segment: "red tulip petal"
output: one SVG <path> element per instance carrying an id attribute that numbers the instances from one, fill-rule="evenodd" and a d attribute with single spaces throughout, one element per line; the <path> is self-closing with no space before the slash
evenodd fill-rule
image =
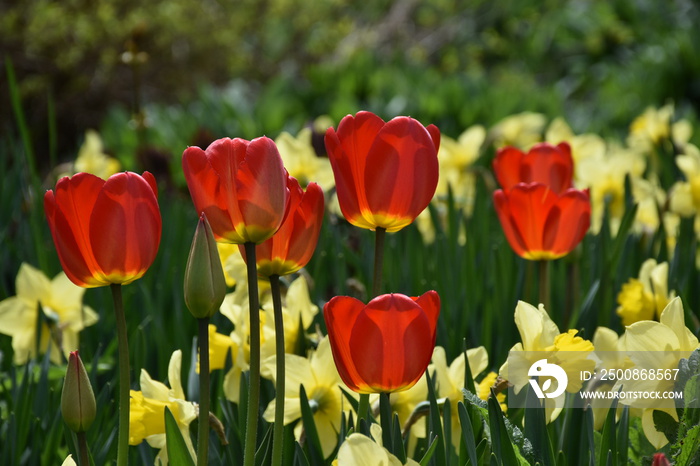
<path id="1" fill-rule="evenodd" d="M 426 127 L 426 128 L 430 134 L 431 137 L 433 141 L 436 153 L 439 151 L 441 136 L 441 134 L 439 130 L 435 125 L 431 124 Z"/>
<path id="2" fill-rule="evenodd" d="M 98 194 L 105 182 L 101 179 L 93 175 L 85 173 L 79 173 L 70 178 L 64 177 L 57 183 L 55 192 L 47 191 L 44 198 L 45 213 L 50 227 L 57 252 L 66 275 L 78 286 L 89 287 L 105 285 L 101 276 L 101 272 L 94 259 L 88 236 L 89 229 L 88 220 Z"/>
<path id="3" fill-rule="evenodd" d="M 359 375 L 354 364 L 350 347 L 350 338 L 358 315 L 364 310 L 365 306 L 361 301 L 351 297 L 337 296 L 328 301 L 324 307 L 324 317 L 331 345 L 333 357 L 340 376 L 345 384 L 354 391 L 359 391 L 361 387 L 367 388 L 367 385 Z"/>
<path id="4" fill-rule="evenodd" d="M 253 140 L 248 144 L 247 151 L 236 175 L 236 193 L 242 216 L 241 224 L 235 226 L 237 231 L 248 241 L 259 243 L 271 237 L 279 228 L 287 212 L 289 193 L 287 186 L 287 173 L 274 141 L 266 137 L 262 137 Z M 229 204 L 236 200 L 229 200 Z"/>
<path id="5" fill-rule="evenodd" d="M 373 218 L 373 223 L 390 231 L 396 231 L 411 223 L 427 206 L 434 195 L 438 180 L 438 164 L 434 141 L 431 135 L 421 123 L 408 117 L 397 117 L 386 124 L 380 131 L 370 149 L 367 159 L 367 168 L 364 175 L 367 192 L 367 211 L 363 212 L 365 218 Z"/>
<path id="6" fill-rule="evenodd" d="M 435 290 L 431 290 L 418 297 L 411 298 L 424 310 L 430 325 L 430 330 L 434 339 L 436 335 L 437 322 L 441 306 L 441 302 L 438 294 Z"/>
<path id="7" fill-rule="evenodd" d="M 367 204 L 364 177 L 367 157 L 370 148 L 379 131 L 384 125 L 384 120 L 369 112 L 359 112 L 356 116 L 348 115 L 341 120 L 337 132 L 330 128 L 326 131 L 325 140 L 326 148 L 334 174 L 338 199 L 342 213 L 350 223 L 363 228 L 375 228 L 372 224 L 363 218 L 362 212 L 367 210 Z"/>
<path id="8" fill-rule="evenodd" d="M 498 182 L 502 189 L 507 190 L 521 182 L 528 182 L 521 179 L 520 166 L 525 153 L 516 148 L 510 146 L 499 149 L 492 163 L 493 169 Z"/>
<path id="9" fill-rule="evenodd" d="M 520 166 L 520 177 L 521 181 L 527 183 L 538 182 L 546 185 L 555 193 L 560 194 L 571 187 L 573 172 L 573 161 L 570 151 L 547 143 L 536 144 L 522 160 Z M 565 149 L 568 145 L 564 144 Z"/>
<path id="10" fill-rule="evenodd" d="M 511 208 L 506 193 L 502 190 L 496 190 L 493 195 L 494 204 L 498 217 L 507 240 L 515 253 L 522 257 L 525 256 L 528 247 L 520 232 L 514 222 L 511 215 Z"/>
<path id="11" fill-rule="evenodd" d="M 350 336 L 350 350 L 357 372 L 372 390 L 389 392 L 408 388 L 419 379 L 429 362 L 434 343 L 432 335 L 425 329 L 430 327 L 425 313 L 412 299 L 402 295 L 392 294 L 379 296 L 371 301 L 357 317 Z"/>
<path id="12" fill-rule="evenodd" d="M 183 170 L 194 206 L 198 213 L 204 212 L 217 239 L 226 239 L 232 242 L 243 243 L 242 239 L 236 234 L 227 202 L 232 192 L 235 196 L 235 184 L 231 179 L 231 169 L 226 164 L 236 163 L 230 161 L 235 152 L 232 141 L 228 139 L 220 139 L 212 143 L 206 152 L 198 147 L 189 147 L 184 151 L 182 160 Z M 230 206 L 238 218 L 240 218 L 240 212 L 236 203 Z M 216 164 L 218 171 L 212 167 L 212 162 Z"/>
<path id="13" fill-rule="evenodd" d="M 315 183 L 310 183 L 307 188 L 299 205 L 294 215 L 293 229 L 289 233 L 290 240 L 286 254 L 287 259 L 295 262 L 299 268 L 305 266 L 311 258 L 315 250 L 318 240 L 323 219 L 324 211 L 324 197 L 323 190 Z"/>
<path id="14" fill-rule="evenodd" d="M 127 172 L 114 175 L 106 181 L 95 202 L 90 219 L 90 242 L 94 256 L 108 282 L 127 284 L 142 276 L 152 263 L 156 255 L 161 235 L 161 219 L 156 196 L 152 186 L 147 180 L 134 173 Z"/>
<path id="15" fill-rule="evenodd" d="M 565 192 L 560 198 L 557 204 L 553 207 L 545 227 L 546 236 L 545 241 L 545 248 L 560 257 L 569 253 L 579 244 L 587 232 L 590 225 L 590 202 L 586 192 L 572 189 Z"/>

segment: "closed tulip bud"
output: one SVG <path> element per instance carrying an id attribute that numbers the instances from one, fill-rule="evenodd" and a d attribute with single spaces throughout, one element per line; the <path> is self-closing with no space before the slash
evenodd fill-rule
<path id="1" fill-rule="evenodd" d="M 226 293 L 226 285 L 222 265 L 213 233 L 204 213 L 202 213 L 194 236 L 189 255 L 184 280 L 184 294 L 186 305 L 195 318 L 204 318 L 211 317 L 220 308 Z"/>
<path id="2" fill-rule="evenodd" d="M 94 395 L 87 373 L 79 356 L 78 351 L 72 351 L 69 356 L 67 371 L 62 392 L 61 403 L 61 408 L 63 419 L 71 430 L 77 433 L 84 432 L 90 427 L 94 420 L 96 415 L 96 403 Z"/>

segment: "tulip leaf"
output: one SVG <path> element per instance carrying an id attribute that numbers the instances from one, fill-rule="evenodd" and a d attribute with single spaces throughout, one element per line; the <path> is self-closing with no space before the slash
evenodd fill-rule
<path id="1" fill-rule="evenodd" d="M 443 410 L 443 427 L 445 442 L 444 440 L 445 450 L 445 464 L 453 464 L 452 458 L 452 433 L 451 429 L 452 425 L 451 414 L 451 408 L 449 398 L 446 398 L 444 403 Z"/>
<path id="2" fill-rule="evenodd" d="M 272 454 L 272 447 L 273 425 L 275 424 L 270 424 L 267 429 L 259 446 L 255 454 L 255 466 L 261 466 L 270 463 Z"/>
<path id="3" fill-rule="evenodd" d="M 305 447 L 306 445 L 312 464 L 323 464 L 323 455 L 321 445 L 315 423 L 313 415 L 303 384 L 300 387 L 300 403 L 302 416 L 302 420 L 306 438 Z"/>
<path id="4" fill-rule="evenodd" d="M 495 393 L 492 388 L 491 395 L 488 400 L 489 426 L 491 434 L 491 448 L 499 464 L 515 465 L 519 463 L 514 449 L 515 447 L 508 434 L 504 421 L 502 412 Z"/>
<path id="5" fill-rule="evenodd" d="M 393 425 L 392 430 L 393 440 L 394 454 L 402 463 L 406 463 L 407 459 L 404 442 L 402 437 L 400 421 L 399 420 L 398 413 L 394 413 L 393 418 Z"/>
<path id="6" fill-rule="evenodd" d="M 303 449 L 300 444 L 296 441 L 295 445 L 294 466 L 310 466 L 309 461 Z"/>
<path id="7" fill-rule="evenodd" d="M 628 464 L 629 432 L 629 406 L 623 405 L 622 412 L 619 418 L 617 428 L 617 456 L 618 464 L 623 465 Z"/>
<path id="8" fill-rule="evenodd" d="M 613 466 L 617 465 L 616 423 L 616 419 L 618 399 L 614 398 L 608 411 L 601 435 L 601 440 L 598 458 L 598 464 L 607 464 L 611 463 Z"/>
<path id="9" fill-rule="evenodd" d="M 555 466 L 554 454 L 546 423 L 545 408 L 542 400 L 536 397 L 531 387 L 528 387 L 526 397 L 527 397 L 524 423 L 524 429 L 526 437 L 531 441 L 533 447 L 534 459 L 544 466 Z"/>
<path id="10" fill-rule="evenodd" d="M 422 466 L 427 466 L 429 463 L 438 446 L 438 439 L 435 437 L 433 437 L 423 457 L 419 463 Z"/>
<path id="11" fill-rule="evenodd" d="M 169 463 L 175 466 L 194 466 L 194 463 L 176 420 L 168 407 L 165 407 L 165 417 L 166 445 Z"/>
<path id="12" fill-rule="evenodd" d="M 471 465 L 475 466 L 478 464 L 476 446 L 472 424 L 468 411 L 463 402 L 458 402 L 458 411 L 462 433 L 462 436 Z"/>
<path id="13" fill-rule="evenodd" d="M 445 448 L 445 439 L 441 424 L 440 413 L 434 386 L 428 370 L 426 370 L 426 377 L 428 388 L 428 397 L 430 404 L 430 409 L 428 421 L 428 426 L 429 436 L 437 442 L 436 457 L 436 462 L 438 466 L 442 466 L 446 465 Z"/>

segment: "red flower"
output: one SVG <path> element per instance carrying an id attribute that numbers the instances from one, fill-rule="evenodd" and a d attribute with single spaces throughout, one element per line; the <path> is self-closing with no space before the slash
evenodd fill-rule
<path id="1" fill-rule="evenodd" d="M 342 296 L 334 297 L 324 306 L 324 314 L 334 360 L 341 378 L 349 388 L 360 393 L 392 392 L 406 390 L 415 384 L 425 371 L 431 359 L 435 343 L 437 321 L 440 308 L 440 300 L 436 291 L 428 291 L 420 297 L 410 297 L 399 294 L 389 294 L 378 296 L 365 305 L 355 298 Z"/>
<path id="2" fill-rule="evenodd" d="M 437 154 L 440 138 L 439 130 L 433 124 L 426 127 L 410 117 L 397 117 L 386 123 L 379 117 L 369 112 L 359 112 L 356 116 L 348 115 L 341 120 L 337 132 L 332 128 L 327 129 L 325 143 L 335 177 L 338 199 L 342 213 L 349 222 L 358 227 L 370 229 L 383 228 L 390 232 L 397 231 L 410 224 L 427 206 L 434 195 L 438 180 L 438 167 Z"/>
<path id="3" fill-rule="evenodd" d="M 281 227 L 271 238 L 256 246 L 257 274 L 267 277 L 274 275 L 286 275 L 296 272 L 307 264 L 315 250 L 321 227 L 324 211 L 324 197 L 323 190 L 315 183 L 310 183 L 305 192 L 294 177 L 288 176 L 288 185 L 290 196 L 288 213 Z M 246 259 L 245 248 L 239 246 L 242 256 Z"/>
<path id="4" fill-rule="evenodd" d="M 590 203 L 588 191 L 569 189 L 560 195 L 541 183 L 524 184 L 520 183 L 508 190 L 497 190 L 494 194 L 494 204 L 505 235 L 514 251 L 523 258 L 531 260 L 549 260 L 561 257 L 569 253 L 583 239 L 590 225 Z"/>
<path id="5" fill-rule="evenodd" d="M 66 177 L 59 180 L 54 191 L 48 190 L 44 197 L 44 208 L 61 264 L 66 274 L 77 286 L 94 287 L 112 284 L 127 284 L 141 277 L 151 265 L 156 255 L 160 241 L 162 224 L 157 199 L 157 189 L 155 179 L 151 173 L 145 171 L 142 176 L 129 172 L 114 174 L 106 181 L 87 173 L 79 173 L 70 178 Z"/>
<path id="6" fill-rule="evenodd" d="M 272 140 L 266 137 L 261 137 L 251 141 L 225 138 L 214 141 L 205 151 L 197 147 L 189 147 L 184 151 L 182 161 L 184 173 L 193 202 L 198 213 L 204 212 L 217 239 L 239 244 L 250 242 L 258 244 L 271 237 L 279 228 L 286 213 L 289 194 L 286 182 L 287 174 L 277 148 Z"/>
<path id="7" fill-rule="evenodd" d="M 569 144 L 563 142 L 556 146 L 548 143 L 542 143 L 534 145 L 527 154 L 514 147 L 506 147 L 499 149 L 493 161 L 493 168 L 499 183 L 505 191 L 520 183 L 529 183 L 538 182 L 547 186 L 556 193 L 560 194 L 572 187 L 573 161 Z"/>

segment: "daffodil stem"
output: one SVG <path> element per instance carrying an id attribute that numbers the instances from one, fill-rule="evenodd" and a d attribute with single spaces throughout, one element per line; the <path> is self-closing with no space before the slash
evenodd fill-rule
<path id="1" fill-rule="evenodd" d="M 121 284 L 110 284 L 113 300 L 116 323 L 118 343 L 119 383 L 119 415 L 117 457 L 117 466 L 124 466 L 128 464 L 129 426 L 130 404 L 130 363 L 126 321 L 123 306 Z"/>
<path id="2" fill-rule="evenodd" d="M 285 390 L 285 340 L 282 309 L 280 283 L 280 279 L 279 275 L 271 275 L 270 281 L 273 304 L 276 350 L 276 385 L 275 408 L 275 415 L 273 436 L 272 463 L 273 466 L 282 466 L 283 452 L 284 416 Z"/>
<path id="3" fill-rule="evenodd" d="M 210 391 L 209 336 L 209 317 L 198 318 L 198 335 L 199 357 L 200 362 L 199 367 L 199 381 L 200 385 L 199 406 L 198 438 L 197 466 L 204 466 L 208 464 L 209 417 L 210 405 Z"/>
<path id="4" fill-rule="evenodd" d="M 90 466 L 89 459 L 88 447 L 85 432 L 77 432 L 78 447 L 79 465 L 82 466 Z"/>
<path id="5" fill-rule="evenodd" d="M 552 311 L 549 307 L 549 288 L 548 267 L 549 261 L 545 260 L 540 260 L 538 264 L 539 268 L 539 302 L 544 305 L 545 309 L 551 313 Z"/>
<path id="6" fill-rule="evenodd" d="M 244 455 L 244 466 L 253 466 L 255 461 L 258 418 L 258 408 L 260 392 L 260 327 L 259 304 L 256 259 L 256 250 L 255 243 L 247 242 L 244 245 L 246 255 L 250 318 L 249 323 L 250 343 L 249 388 Z"/>
<path id="7" fill-rule="evenodd" d="M 378 296 L 381 291 L 384 251 L 384 243 L 386 231 L 385 228 L 377 227 L 375 233 L 376 233 L 375 240 L 374 268 L 372 294 L 372 298 Z"/>

